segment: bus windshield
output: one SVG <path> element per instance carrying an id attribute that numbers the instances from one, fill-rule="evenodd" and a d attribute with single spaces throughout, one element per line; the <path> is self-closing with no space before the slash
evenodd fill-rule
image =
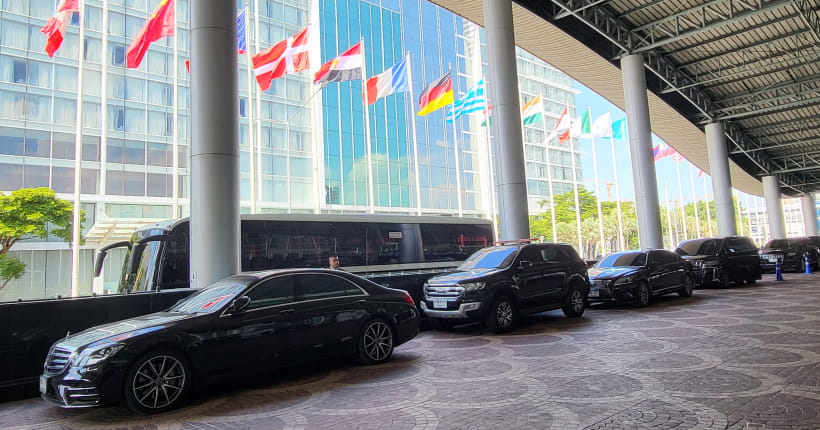
<path id="1" fill-rule="evenodd" d="M 142 243 L 134 243 L 126 255 L 125 262 L 118 289 L 120 293 L 148 292 L 152 290 L 153 281 L 152 279 L 153 275 L 156 271 L 156 266 L 163 242 L 159 241 L 149 241 Z"/>

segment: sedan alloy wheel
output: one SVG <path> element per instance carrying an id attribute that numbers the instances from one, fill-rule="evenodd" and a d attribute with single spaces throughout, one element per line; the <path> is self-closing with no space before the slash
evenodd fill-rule
<path id="1" fill-rule="evenodd" d="M 393 343 L 394 335 L 392 327 L 384 320 L 377 318 L 367 323 L 360 337 L 359 346 L 359 360 L 365 364 L 375 364 L 384 362 L 388 360 L 392 354 L 393 350 Z"/>
<path id="2" fill-rule="evenodd" d="M 126 402 L 132 410 L 145 413 L 154 413 L 173 408 L 184 396 L 190 383 L 188 370 L 183 358 L 173 351 L 156 351 L 145 356 L 139 360 L 129 373 L 126 382 Z"/>

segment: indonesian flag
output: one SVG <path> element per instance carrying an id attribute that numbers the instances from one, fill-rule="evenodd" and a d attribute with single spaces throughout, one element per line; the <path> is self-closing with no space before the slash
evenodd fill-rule
<path id="1" fill-rule="evenodd" d="M 375 103 L 378 99 L 394 93 L 409 91 L 408 80 L 408 73 L 407 56 L 401 61 L 382 73 L 367 79 L 365 87 L 365 100 L 368 105 Z"/>
<path id="2" fill-rule="evenodd" d="M 309 69 L 308 33 L 306 28 L 294 35 L 278 43 L 266 51 L 257 54 L 252 57 L 252 61 L 257 81 L 263 91 L 269 89 L 272 80 L 289 74 Z"/>
<path id="3" fill-rule="evenodd" d="M 55 13 L 40 30 L 43 34 L 47 35 L 47 42 L 44 49 L 48 56 L 53 57 L 54 53 L 59 49 L 64 39 L 65 30 L 72 13 L 79 10 L 79 0 L 63 0 L 59 3 Z"/>
<path id="4" fill-rule="evenodd" d="M 337 82 L 362 79 L 362 73 L 363 59 L 361 50 L 363 42 L 359 42 L 332 60 L 322 65 L 319 70 L 315 73 L 314 80 L 314 84 L 319 84 L 331 82 Z"/>
<path id="5" fill-rule="evenodd" d="M 173 0 L 162 0 L 159 4 L 149 20 L 146 23 L 127 50 L 126 57 L 126 68 L 138 68 L 151 43 L 156 41 L 165 36 L 172 36 L 174 33 L 174 22 L 175 16 Z"/>

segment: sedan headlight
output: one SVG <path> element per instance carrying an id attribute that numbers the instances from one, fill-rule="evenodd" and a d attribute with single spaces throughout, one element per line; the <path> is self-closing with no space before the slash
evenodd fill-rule
<path id="1" fill-rule="evenodd" d="M 72 365 L 79 367 L 88 367 L 93 366 L 111 357 L 123 348 L 126 345 L 122 343 L 107 343 L 87 348 L 78 354 L 72 362 Z"/>
<path id="2" fill-rule="evenodd" d="M 617 286 L 620 285 L 631 284 L 635 279 L 635 275 L 630 275 L 616 280 L 613 285 Z"/>
<path id="3" fill-rule="evenodd" d="M 470 282 L 466 283 L 458 284 L 466 291 L 473 291 L 482 289 L 486 286 L 486 282 Z"/>

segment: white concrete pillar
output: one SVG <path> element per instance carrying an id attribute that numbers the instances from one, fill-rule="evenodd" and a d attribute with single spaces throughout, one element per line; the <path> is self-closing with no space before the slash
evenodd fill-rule
<path id="1" fill-rule="evenodd" d="M 808 236 L 818 236 L 818 224 L 816 204 L 816 200 L 814 194 L 807 194 L 801 197 L 802 212 L 805 229 L 805 234 Z"/>
<path id="2" fill-rule="evenodd" d="M 776 176 L 764 176 L 762 179 L 764 190 L 764 197 L 766 202 L 769 230 L 772 239 L 781 239 L 786 238 L 786 231 L 779 182 Z"/>
<path id="3" fill-rule="evenodd" d="M 724 124 L 720 122 L 707 124 L 705 130 L 708 155 L 710 168 L 718 229 L 718 235 L 723 236 L 737 235 L 737 227 L 736 223 L 728 159 L 728 149 L 726 144 Z"/>

